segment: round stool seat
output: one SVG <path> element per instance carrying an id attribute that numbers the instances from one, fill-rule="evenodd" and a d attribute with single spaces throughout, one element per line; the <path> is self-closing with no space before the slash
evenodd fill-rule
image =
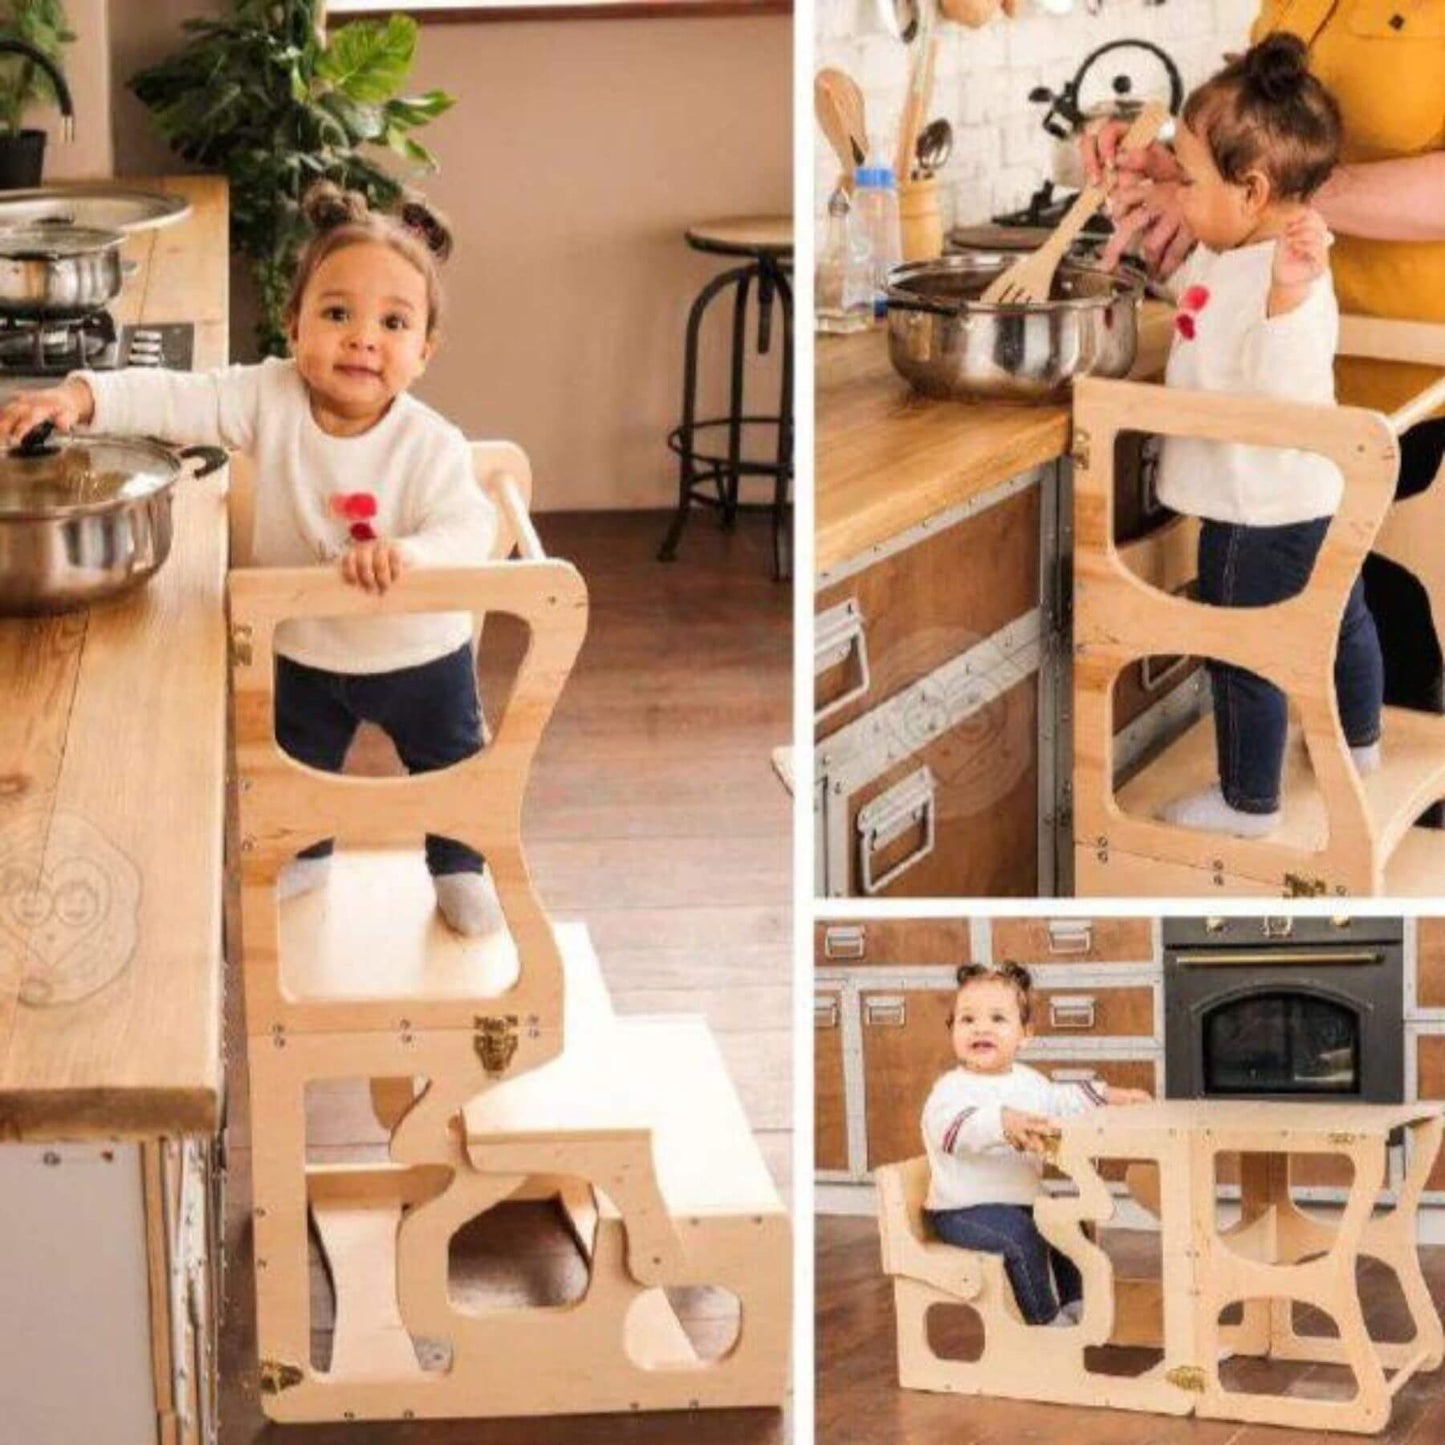
<path id="1" fill-rule="evenodd" d="M 745 257 L 791 257 L 793 250 L 793 225 L 790 217 L 751 216 L 718 219 L 694 224 L 685 233 L 688 244 L 696 250 L 716 254 Z"/>

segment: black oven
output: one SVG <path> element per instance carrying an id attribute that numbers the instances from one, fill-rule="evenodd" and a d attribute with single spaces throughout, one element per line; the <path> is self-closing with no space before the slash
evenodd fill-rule
<path id="1" fill-rule="evenodd" d="M 1166 1095 L 1171 1098 L 1222 1098 L 1400 1102 L 1404 1099 L 1403 922 L 1398 918 L 1309 918 L 1303 917 L 1170 918 L 1163 923 Z"/>

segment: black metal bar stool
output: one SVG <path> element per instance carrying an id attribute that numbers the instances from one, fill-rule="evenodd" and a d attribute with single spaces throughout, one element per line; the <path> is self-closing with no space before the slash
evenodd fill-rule
<path id="1" fill-rule="evenodd" d="M 710 280 L 694 301 L 687 323 L 682 423 L 667 436 L 668 447 L 679 457 L 679 493 L 677 510 L 658 554 L 661 561 L 674 561 L 680 539 L 694 503 L 719 510 L 724 527 L 731 527 L 740 513 L 769 512 L 772 516 L 775 578 L 785 579 L 791 571 L 790 491 L 793 472 L 793 413 L 792 224 L 789 218 L 751 217 L 707 222 L 686 231 L 688 245 L 701 252 L 745 259 L 745 263 Z M 698 338 L 707 306 L 730 289 L 733 294 L 730 399 L 726 416 L 697 418 Z M 748 414 L 744 397 L 748 302 L 754 282 L 757 287 L 756 353 L 765 356 L 772 345 L 772 312 L 776 301 L 783 324 L 781 394 L 776 414 Z M 772 430 L 776 442 L 770 456 L 744 455 L 744 428 Z M 739 493 L 744 478 L 772 478 L 773 488 L 771 501 L 743 502 Z"/>

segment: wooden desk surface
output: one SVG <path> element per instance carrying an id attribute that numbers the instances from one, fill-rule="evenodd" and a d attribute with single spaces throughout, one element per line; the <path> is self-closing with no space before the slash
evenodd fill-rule
<path id="1" fill-rule="evenodd" d="M 1026 470 L 1063 456 L 1069 444 L 1070 418 L 1068 405 L 1037 406 L 941 401 L 916 395 L 888 360 L 886 332 L 878 330 L 846 337 L 818 336 L 815 354 L 816 430 L 815 572 L 821 576 L 848 559 Z M 1152 375 L 1161 370 L 1170 339 L 1170 311 L 1162 305 L 1146 303 L 1141 314 L 1141 349 L 1136 375 Z"/>
<path id="2" fill-rule="evenodd" d="M 217 1128 L 221 1094 L 222 895 L 226 685 L 223 591 L 226 563 L 225 472 L 175 487 L 173 548 L 161 571 L 140 591 L 88 611 L 35 620 L 0 620 L 0 1018 L 0 1139 L 131 1138 Z M 188 196 L 194 209 L 183 222 L 130 239 L 124 253 L 138 263 L 114 309 L 119 321 L 196 321 L 195 367 L 224 365 L 228 348 L 228 198 L 223 180 L 191 177 L 143 180 L 143 186 Z"/>
<path id="3" fill-rule="evenodd" d="M 1060 1121 L 1063 1137 L 1097 1139 L 1115 1144 L 1163 1133 L 1206 1133 L 1218 1135 L 1222 1140 L 1267 1135 L 1277 1139 L 1281 1148 L 1323 1148 L 1321 1142 L 1325 1135 L 1341 1134 L 1383 1138 L 1396 1128 L 1445 1114 L 1445 1105 L 1434 1103 L 1383 1104 L 1205 1099 L 1156 1101 L 1148 1104 L 1110 1107 Z"/>

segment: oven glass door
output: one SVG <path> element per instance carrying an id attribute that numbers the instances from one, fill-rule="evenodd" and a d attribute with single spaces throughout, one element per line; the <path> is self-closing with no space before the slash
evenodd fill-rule
<path id="1" fill-rule="evenodd" d="M 1253 994 L 1217 1006 L 1205 1014 L 1203 1021 L 1204 1095 L 1262 1094 L 1301 1095 L 1358 1095 L 1361 1086 L 1360 1023 L 1357 1013 L 1335 1001 L 1299 991 L 1279 990 Z"/>

